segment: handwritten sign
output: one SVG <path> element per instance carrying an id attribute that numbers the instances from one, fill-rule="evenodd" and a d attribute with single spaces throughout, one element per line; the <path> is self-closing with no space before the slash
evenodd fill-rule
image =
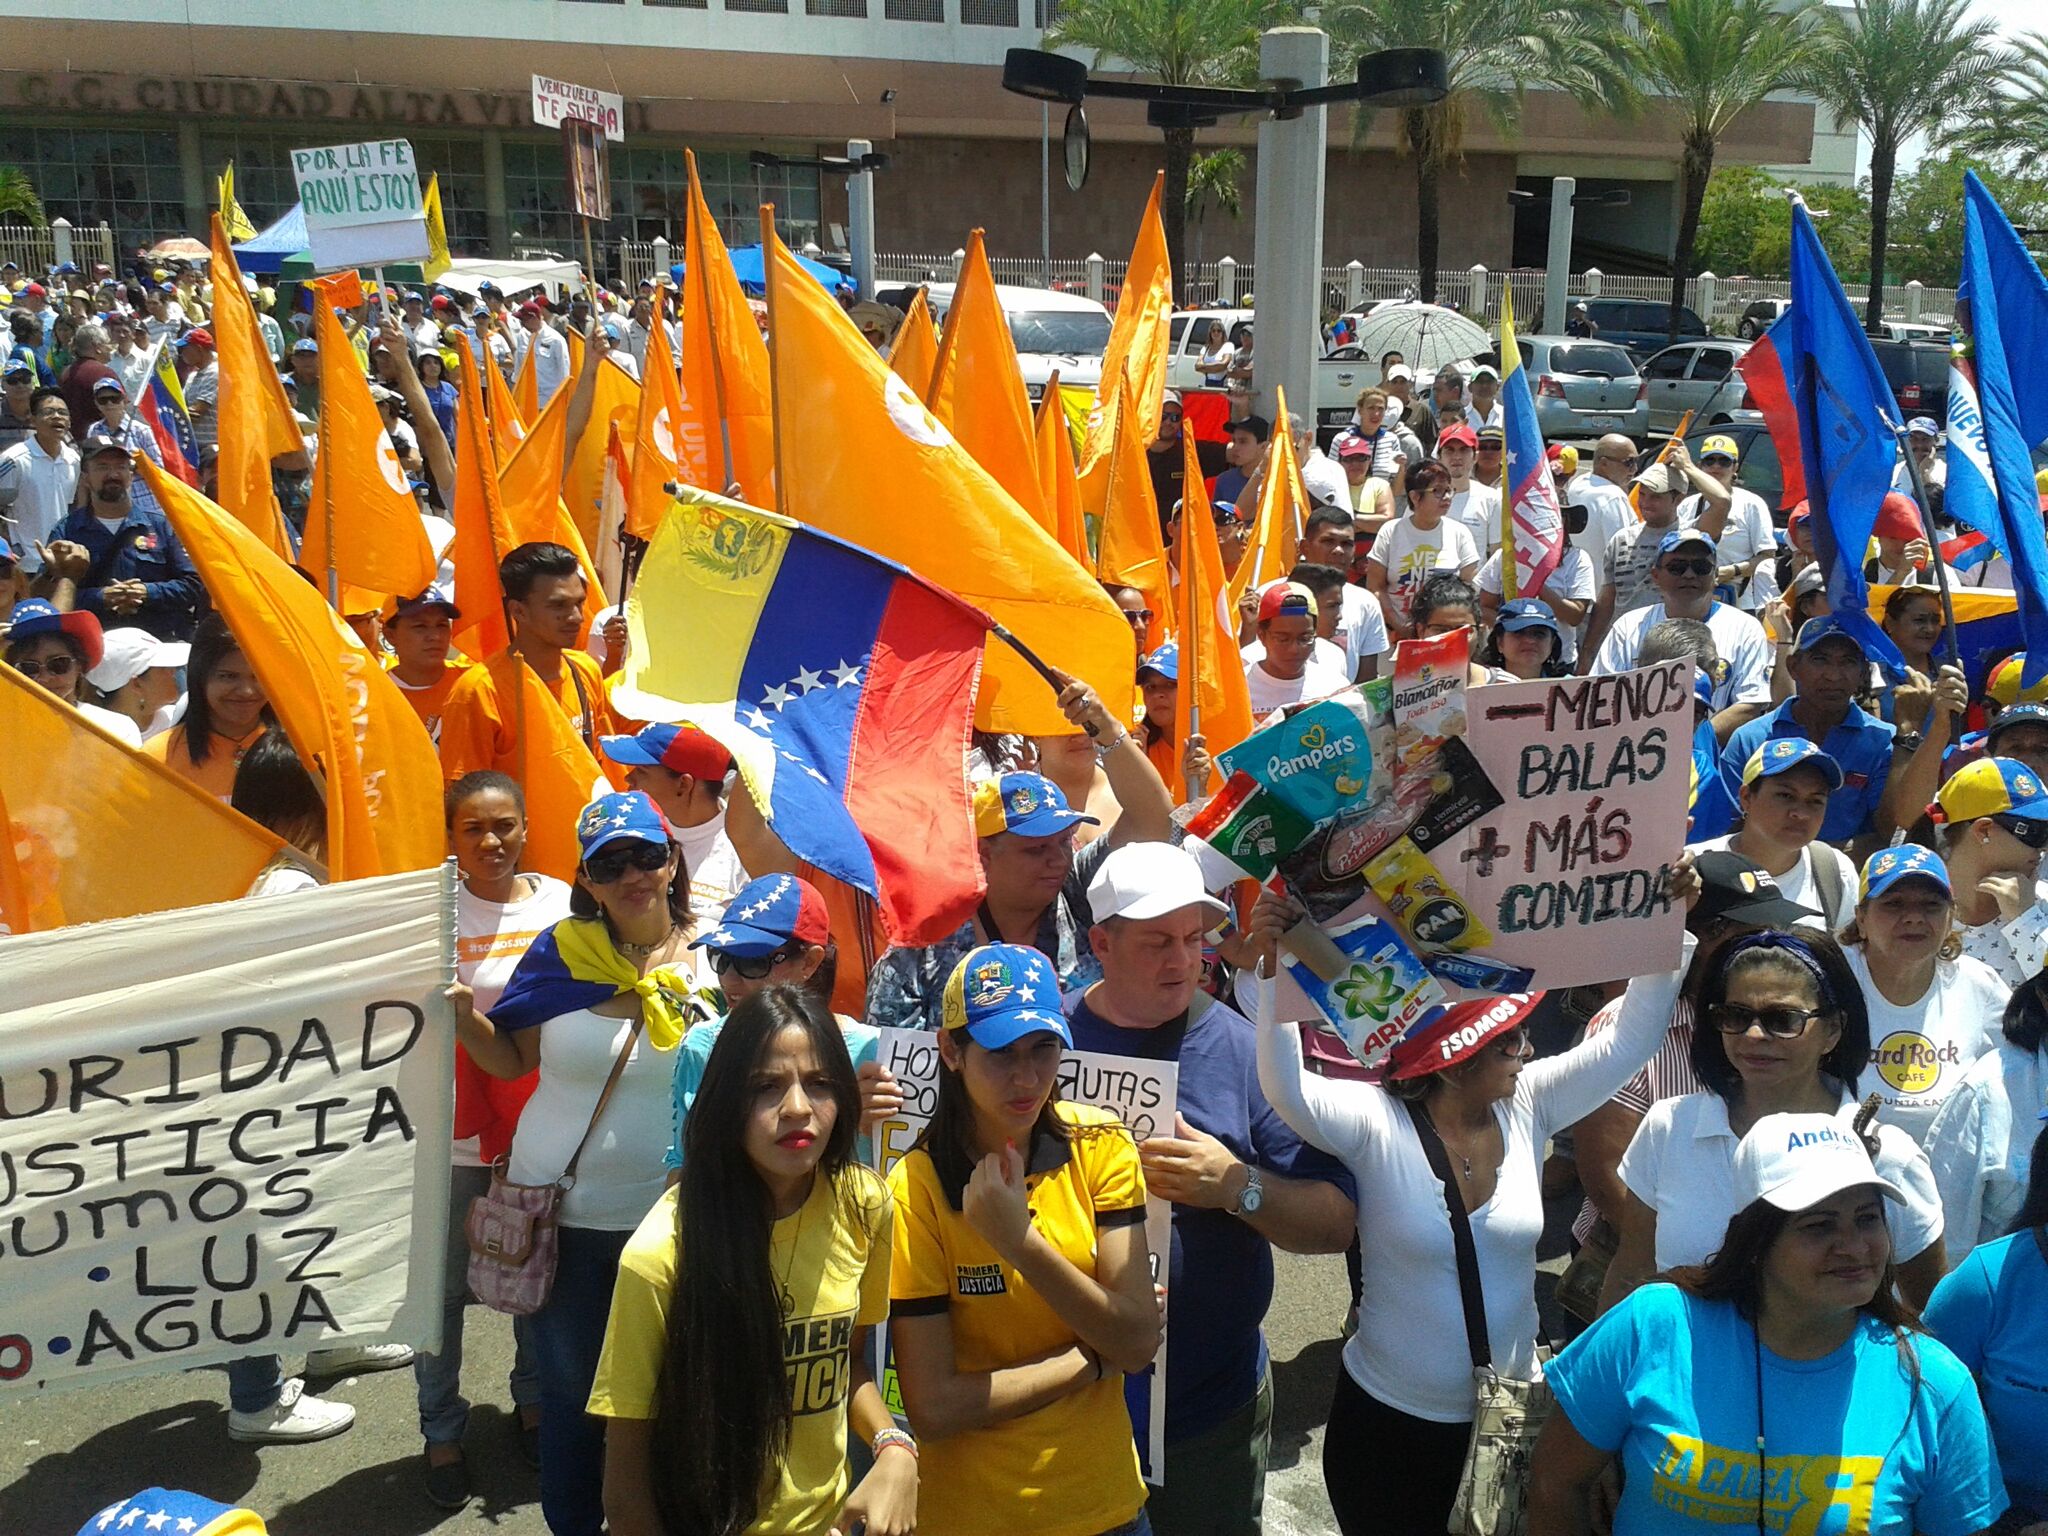
<path id="1" fill-rule="evenodd" d="M 423 183 L 409 141 L 399 139 L 291 150 L 292 164 L 314 264 L 323 270 L 422 259 L 430 253 L 425 217 Z"/>
<path id="2" fill-rule="evenodd" d="M 623 143 L 624 97 L 536 74 L 531 77 L 533 120 L 538 127 L 556 128 L 571 120 L 590 122 L 599 128 L 607 140 Z"/>
<path id="3" fill-rule="evenodd" d="M 452 879 L 431 870 L 312 891 L 0 940 L 0 1195 L 0 1401 L 273 1353 L 294 1354 L 347 1341 L 438 1347 L 452 1111 L 453 1023 L 442 989 L 452 978 Z"/>
<path id="4" fill-rule="evenodd" d="M 1108 1110 L 1123 1120 L 1136 1140 L 1173 1133 L 1177 1101 L 1178 1063 L 1071 1051 L 1063 1059 L 1055 1097 Z M 885 1175 L 910 1151 L 935 1111 L 939 1067 L 937 1037 L 933 1032 L 882 1028 L 877 1059 L 896 1077 L 906 1101 L 900 1114 L 877 1124 L 872 1134 L 877 1166 Z M 1164 1484 L 1164 1460 L 1166 1347 L 1164 1338 L 1149 1370 L 1126 1378 L 1126 1396 L 1144 1475 L 1149 1483 Z M 1163 1283 L 1171 1252 L 1171 1204 L 1149 1197 L 1145 1227 L 1155 1284 Z M 883 1396 L 899 1418 L 904 1414 L 894 1364 L 883 1336 Z"/>

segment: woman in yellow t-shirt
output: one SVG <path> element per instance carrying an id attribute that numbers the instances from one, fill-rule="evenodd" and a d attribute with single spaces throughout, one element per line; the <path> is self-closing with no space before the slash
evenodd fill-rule
<path id="1" fill-rule="evenodd" d="M 910 1536 L 917 1524 L 918 1465 L 915 1440 L 895 1426 L 863 1360 L 866 1330 L 887 1316 L 892 1223 L 889 1195 L 876 1174 L 852 1161 L 861 1112 L 856 1075 L 830 1008 L 795 986 L 774 986 L 748 996 L 727 1015 L 684 1127 L 684 1168 L 625 1246 L 589 1411 L 608 1420 L 602 1503 L 611 1536 L 815 1536 L 864 1523 L 869 1536 Z M 849 1493 L 846 1435 L 848 1420 L 874 1450 L 873 1470 Z"/>
<path id="2" fill-rule="evenodd" d="M 188 689 L 185 715 L 179 723 L 145 743 L 143 751 L 224 802 L 231 798 L 238 762 L 273 720 L 263 685 L 223 620 L 211 614 L 197 626 L 188 659 Z"/>
<path id="3" fill-rule="evenodd" d="M 1144 1493 L 1121 1374 L 1145 1369 L 1161 1335 L 1144 1226 L 1145 1189 L 1138 1153 L 1128 1129 L 1106 1112 L 1053 1099 L 1063 1051 L 1071 1041 L 1050 962 L 1035 949 L 987 944 L 963 957 L 943 992 L 939 1085 L 929 1128 L 889 1176 L 896 1214 L 889 1331 L 904 1405 L 922 1448 L 920 1496 L 925 1529 L 937 1536 L 1102 1536 L 1148 1536 Z"/>

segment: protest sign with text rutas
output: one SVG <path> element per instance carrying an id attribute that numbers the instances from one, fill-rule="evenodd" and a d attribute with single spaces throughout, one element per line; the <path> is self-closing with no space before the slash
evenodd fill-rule
<path id="1" fill-rule="evenodd" d="M 1178 1062 L 1069 1051 L 1064 1057 L 1054 1095 L 1059 1099 L 1104 1109 L 1119 1116 L 1136 1141 L 1175 1133 L 1178 1086 Z M 911 1150 L 935 1111 L 939 1068 L 938 1036 L 930 1031 L 882 1028 L 877 1059 L 895 1077 L 903 1093 L 904 1109 L 874 1125 L 872 1136 L 877 1168 L 885 1175 Z M 1127 1377 L 1125 1394 L 1145 1479 L 1157 1485 L 1164 1482 L 1166 1344 L 1163 1337 L 1151 1367 L 1142 1375 Z M 1148 1198 L 1145 1228 L 1155 1284 L 1163 1284 L 1171 1253 L 1172 1206 L 1153 1196 Z M 899 1419 L 904 1409 L 885 1332 L 881 1347 L 883 1396 Z"/>
<path id="2" fill-rule="evenodd" d="M 0 941 L 7 984 L 0 1019 L 0 1400 L 353 1341 L 439 1346 L 452 1104 L 453 877 L 443 868 Z"/>

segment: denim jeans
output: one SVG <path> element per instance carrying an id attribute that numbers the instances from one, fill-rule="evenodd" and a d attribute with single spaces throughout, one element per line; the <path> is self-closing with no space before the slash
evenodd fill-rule
<path id="1" fill-rule="evenodd" d="M 451 1193 L 444 1267 L 442 1343 L 439 1354 L 418 1353 L 413 1363 L 422 1436 L 430 1444 L 459 1444 L 466 1430 L 469 1405 L 460 1392 L 464 1314 L 470 1299 L 467 1276 L 469 1254 L 465 1223 L 471 1201 L 489 1191 L 489 1168 L 457 1166 L 451 1169 Z M 516 1409 L 531 1407 L 540 1402 L 540 1386 L 532 1355 L 529 1317 L 512 1317 L 515 1356 L 509 1379 L 510 1398 Z"/>
<path id="2" fill-rule="evenodd" d="M 265 1412 L 278 1401 L 284 1381 L 281 1358 L 277 1354 L 241 1358 L 227 1365 L 231 1410 L 240 1413 Z"/>
<path id="3" fill-rule="evenodd" d="M 1134 1519 L 1102 1534 L 1102 1536 L 1154 1536 L 1148 1513 L 1142 1509 Z"/>
<path id="4" fill-rule="evenodd" d="M 601 1536 L 605 1524 L 602 1506 L 604 1423 L 585 1412 L 601 1353 L 621 1253 L 632 1233 L 560 1226 L 556 1278 L 547 1303 L 529 1318 L 529 1338 L 540 1387 L 541 1510 L 552 1536 Z"/>

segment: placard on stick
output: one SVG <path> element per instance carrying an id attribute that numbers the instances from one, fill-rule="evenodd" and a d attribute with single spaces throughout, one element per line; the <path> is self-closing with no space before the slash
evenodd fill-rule
<path id="1" fill-rule="evenodd" d="M 315 268 L 325 271 L 426 259 L 431 250 L 425 219 L 423 183 L 409 141 L 398 139 L 291 150 L 293 172 L 306 223 L 310 251 Z"/>

